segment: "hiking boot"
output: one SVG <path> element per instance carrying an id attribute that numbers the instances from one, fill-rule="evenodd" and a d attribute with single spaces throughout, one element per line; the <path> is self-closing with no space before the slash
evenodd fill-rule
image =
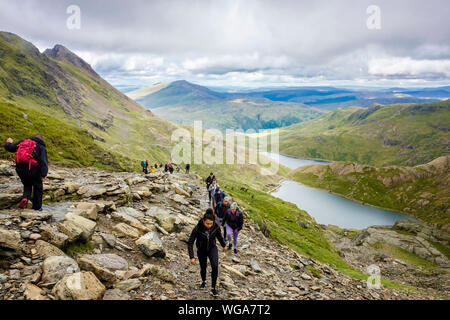
<path id="1" fill-rule="evenodd" d="M 18 204 L 19 209 L 25 209 L 26 205 L 27 207 L 28 199 L 24 198 L 23 198 L 19 204 L 19 206 Z"/>
<path id="2" fill-rule="evenodd" d="M 220 296 L 219 295 L 216 289 L 212 289 L 211 292 L 212 296 L 216 297 Z"/>
<path id="3" fill-rule="evenodd" d="M 234 252 L 235 255 L 236 253 L 237 255 L 238 251 L 235 247 Z"/>
<path id="4" fill-rule="evenodd" d="M 228 250 L 231 250 L 232 248 L 232 244 L 230 243 L 228 247 Z"/>
<path id="5" fill-rule="evenodd" d="M 201 287 L 200 285 L 200 289 L 204 289 L 206 286 L 206 282 L 202 282 Z"/>

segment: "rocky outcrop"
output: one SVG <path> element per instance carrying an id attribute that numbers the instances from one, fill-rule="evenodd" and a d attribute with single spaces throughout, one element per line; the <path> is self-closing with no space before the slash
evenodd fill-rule
<path id="1" fill-rule="evenodd" d="M 198 290 L 200 277 L 198 266 L 190 266 L 186 248 L 187 238 L 208 206 L 208 198 L 204 185 L 198 185 L 199 177 L 194 174 L 168 175 L 160 172 L 145 176 L 134 173 L 114 173 L 96 169 L 71 169 L 51 167 L 49 178 L 45 185 L 47 200 L 51 203 L 44 206 L 44 212 L 27 212 L 11 208 L 0 211 L 0 299 L 50 299 L 74 300 L 94 299 L 117 300 L 166 299 L 210 299 L 209 291 Z M 239 254 L 219 252 L 220 266 L 218 288 L 222 299 L 402 299 L 429 298 L 434 296 L 383 288 L 376 291 L 367 290 L 365 281 L 353 279 L 328 266 L 298 254 L 287 247 L 273 241 L 266 225 L 262 228 L 248 220 L 239 237 Z M 20 191 L 20 183 L 16 176 L 0 175 L 0 192 L 13 193 Z"/>

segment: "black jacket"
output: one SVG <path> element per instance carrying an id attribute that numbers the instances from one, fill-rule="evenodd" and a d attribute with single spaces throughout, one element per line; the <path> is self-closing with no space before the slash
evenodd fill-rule
<path id="1" fill-rule="evenodd" d="M 208 177 L 205 181 L 208 187 L 209 187 L 210 183 L 211 185 L 212 183 L 215 178 L 214 174 L 212 178 L 209 176 Z"/>
<path id="2" fill-rule="evenodd" d="M 46 177 L 48 173 L 48 165 L 47 152 L 45 143 L 41 139 L 34 137 L 30 139 L 36 142 L 36 147 L 33 156 L 33 158 L 37 160 L 38 161 L 38 165 L 37 166 L 39 170 L 42 177 Z M 6 151 L 14 153 L 17 152 L 18 146 L 18 145 L 24 141 L 25 140 L 20 140 L 19 142 L 15 143 L 7 143 L 4 147 Z"/>
<path id="3" fill-rule="evenodd" d="M 244 221 L 243 213 L 238 209 L 237 210 L 238 214 L 237 215 L 232 213 L 231 209 L 229 210 L 228 210 L 223 219 L 222 223 L 223 227 L 226 224 L 231 228 L 234 230 L 238 229 L 238 231 L 242 230 Z"/>
<path id="4" fill-rule="evenodd" d="M 209 236 L 206 229 L 203 223 L 203 218 L 193 230 L 188 241 L 188 250 L 190 259 L 194 259 L 194 254 L 193 247 L 195 240 L 196 242 L 197 250 L 203 253 L 207 254 L 212 248 L 216 247 L 216 239 L 219 240 L 222 247 L 225 247 L 226 245 L 219 227 L 215 222 L 213 226 L 209 231 Z"/>
<path id="5" fill-rule="evenodd" d="M 227 204 L 226 207 L 223 203 L 223 201 L 219 202 L 216 208 L 216 215 L 221 219 L 223 219 L 230 208 L 230 204 Z"/>

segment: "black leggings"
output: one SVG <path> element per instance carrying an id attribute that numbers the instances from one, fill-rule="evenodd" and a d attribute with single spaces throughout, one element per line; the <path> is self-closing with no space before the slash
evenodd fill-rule
<path id="1" fill-rule="evenodd" d="M 212 288 L 215 288 L 216 286 L 218 275 L 218 251 L 217 246 L 215 246 L 208 252 L 210 253 L 197 251 L 197 253 L 200 265 L 201 271 L 201 277 L 203 282 L 207 281 L 206 280 L 207 259 L 209 258 L 212 270 L 211 273 L 212 284 Z"/>
<path id="2" fill-rule="evenodd" d="M 32 166 L 30 171 L 28 165 L 24 166 L 17 165 L 16 170 L 18 174 L 24 187 L 23 197 L 31 201 L 31 195 L 33 192 L 33 202 L 32 200 L 33 206 L 31 207 L 35 210 L 38 210 L 42 208 L 43 184 L 39 169 Z"/>

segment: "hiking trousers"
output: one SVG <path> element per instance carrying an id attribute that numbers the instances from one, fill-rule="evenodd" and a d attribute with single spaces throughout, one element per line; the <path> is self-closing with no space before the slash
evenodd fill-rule
<path id="1" fill-rule="evenodd" d="M 40 210 L 42 208 L 43 186 L 42 178 L 40 172 L 39 168 L 35 166 L 31 166 L 31 170 L 30 171 L 28 165 L 22 166 L 17 164 L 16 171 L 19 176 L 24 187 L 23 198 L 30 200 L 33 193 L 32 204 L 33 204 L 32 209 L 36 210 Z"/>
<path id="2" fill-rule="evenodd" d="M 211 281 L 212 288 L 216 288 L 216 286 L 218 275 L 218 251 L 217 246 L 212 247 L 209 252 L 203 252 L 197 251 L 198 258 L 199 260 L 201 277 L 203 282 L 207 281 L 206 280 L 207 261 L 208 257 L 211 265 L 212 272 L 211 270 L 211 277 L 212 283 Z"/>

